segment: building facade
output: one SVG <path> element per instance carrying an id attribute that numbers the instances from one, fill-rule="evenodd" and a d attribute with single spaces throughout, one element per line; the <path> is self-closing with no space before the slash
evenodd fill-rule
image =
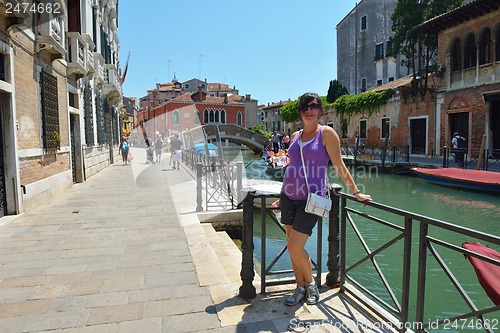
<path id="1" fill-rule="evenodd" d="M 117 1 L 101 1 L 69 0 L 38 3 L 37 10 L 27 10 L 34 2 L 27 1 L 28 7 L 14 7 L 12 1 L 0 1 L 0 105 L 2 109 L 0 141 L 1 145 L 0 168 L 0 215 L 10 215 L 28 211 L 95 173 L 113 162 L 113 145 L 119 134 L 118 117 L 121 100 L 121 85 L 118 62 Z"/>
<path id="2" fill-rule="evenodd" d="M 392 51 L 392 44 L 389 39 L 393 34 L 391 16 L 396 6 L 397 0 L 361 0 L 337 25 L 337 80 L 348 89 L 349 94 L 356 94 L 366 91 L 372 87 L 396 80 L 409 74 L 408 69 L 401 65 L 402 55 L 394 55 Z"/>

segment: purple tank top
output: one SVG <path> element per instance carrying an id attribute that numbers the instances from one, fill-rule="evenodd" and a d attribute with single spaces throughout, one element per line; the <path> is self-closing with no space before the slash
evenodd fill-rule
<path id="1" fill-rule="evenodd" d="M 314 139 L 303 148 L 303 152 L 309 186 L 309 191 L 308 190 L 305 181 L 300 151 L 300 146 L 299 139 L 302 131 L 295 136 L 290 145 L 288 151 L 290 162 L 285 172 L 282 188 L 282 192 L 292 200 L 305 201 L 309 192 L 324 195 L 327 189 L 327 171 L 329 158 L 326 149 L 322 142 L 322 136 L 323 126 L 320 127 Z"/>

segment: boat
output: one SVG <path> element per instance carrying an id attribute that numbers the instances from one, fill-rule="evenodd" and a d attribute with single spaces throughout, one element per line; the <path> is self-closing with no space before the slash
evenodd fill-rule
<path id="1" fill-rule="evenodd" d="M 470 255 L 466 255 L 472 265 L 473 266 L 480 284 L 483 288 L 488 296 L 493 302 L 496 305 L 500 305 L 500 265 L 491 263 Z M 487 257 L 498 262 L 500 261 L 500 252 L 494 250 L 485 245 L 478 242 L 469 242 L 462 244 L 462 247 L 473 252 Z"/>
<path id="2" fill-rule="evenodd" d="M 421 178 L 433 183 L 441 185 L 465 189 L 485 191 L 487 192 L 500 193 L 500 172 L 495 172 L 479 170 L 475 170 L 452 168 L 412 168 L 412 171 Z"/>
<path id="3" fill-rule="evenodd" d="M 195 144 L 195 149 L 196 153 L 206 154 L 206 153 L 208 149 L 209 156 L 218 156 L 218 150 L 217 146 L 211 143 L 199 143 Z"/>
<path id="4" fill-rule="evenodd" d="M 288 165 L 289 161 L 288 157 L 284 151 L 280 150 L 276 155 L 271 151 L 266 151 L 264 154 L 264 158 L 266 162 L 266 174 L 270 175 L 274 179 L 283 179 L 285 171 Z"/>

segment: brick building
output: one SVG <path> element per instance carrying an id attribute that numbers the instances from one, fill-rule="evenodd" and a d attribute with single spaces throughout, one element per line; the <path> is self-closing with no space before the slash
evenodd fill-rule
<path id="1" fill-rule="evenodd" d="M 33 1 L 27 1 L 28 7 L 21 6 L 18 11 L 10 2 L 0 2 L 0 105 L 2 116 L 0 120 L 0 216 L 28 211 L 95 173 L 113 161 L 113 145 L 118 139 L 118 112 L 121 101 L 121 85 L 118 62 L 117 1 L 96 1 L 92 4 L 86 1 L 69 0 L 38 3 L 35 11 L 28 10 Z"/>
<path id="2" fill-rule="evenodd" d="M 200 87 L 198 91 L 193 93 L 189 92 L 155 106 L 147 108 L 140 108 L 137 112 L 137 124 L 141 131 L 144 131 L 142 136 L 151 137 L 157 131 L 163 135 L 168 136 L 206 124 L 214 123 L 229 124 L 235 124 L 244 127 L 248 127 L 248 113 L 252 114 L 252 118 L 256 118 L 257 102 L 256 100 L 251 99 L 250 95 L 245 96 L 233 95 L 221 97 L 210 96 L 205 92 Z"/>

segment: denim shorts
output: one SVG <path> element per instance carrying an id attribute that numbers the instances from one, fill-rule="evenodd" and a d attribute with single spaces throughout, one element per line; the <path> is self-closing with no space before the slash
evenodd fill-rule
<path id="1" fill-rule="evenodd" d="M 289 199 L 282 191 L 280 197 L 281 223 L 287 225 L 291 225 L 293 229 L 301 233 L 306 234 L 310 236 L 312 235 L 312 231 L 316 224 L 318 220 L 318 216 L 310 213 L 306 213 L 305 210 L 306 201 L 298 201 Z"/>

